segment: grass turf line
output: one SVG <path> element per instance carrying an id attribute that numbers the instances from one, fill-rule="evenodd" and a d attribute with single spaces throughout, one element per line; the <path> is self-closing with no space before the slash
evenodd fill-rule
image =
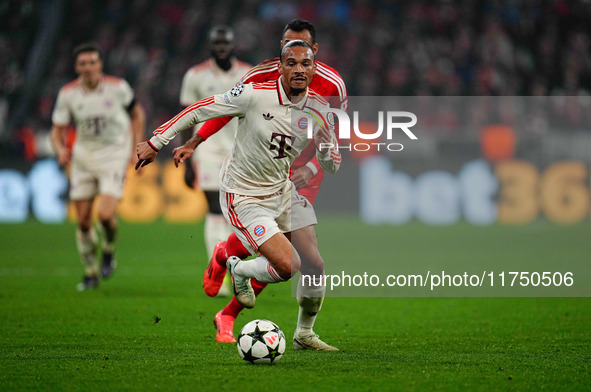
<path id="1" fill-rule="evenodd" d="M 275 367 L 251 366 L 240 360 L 234 345 L 216 344 L 212 318 L 227 300 L 206 297 L 201 288 L 201 276 L 206 263 L 202 240 L 202 226 L 159 223 L 148 225 L 121 224 L 118 253 L 119 267 L 112 279 L 93 292 L 76 293 L 75 286 L 83 273 L 75 250 L 74 225 L 49 226 L 31 222 L 21 225 L 0 225 L 0 340 L 0 384 L 3 390 L 148 390 L 260 390 L 264 385 L 282 390 L 320 389 L 325 390 L 506 390 L 585 390 L 590 384 L 590 351 L 591 299 L 578 298 L 327 298 L 315 329 L 327 342 L 343 349 L 337 353 L 295 352 L 290 343 L 283 359 Z M 466 224 L 440 230 L 437 236 L 424 236 L 434 229 L 416 223 L 398 228 L 375 227 L 363 231 L 369 239 L 395 237 L 398 251 L 410 257 L 430 257 L 437 246 L 445 258 L 447 243 L 461 237 L 465 256 L 494 252 L 495 239 L 513 229 L 500 226 L 474 229 Z M 298 309 L 285 283 L 266 289 L 253 310 L 243 312 L 236 323 L 235 333 L 252 318 L 267 318 L 279 324 L 291 341 Z M 570 237 L 569 252 L 576 255 L 588 250 L 577 241 L 588 234 L 588 224 L 569 227 L 531 225 L 521 228 L 526 248 L 555 255 Z M 325 218 L 318 227 L 321 249 L 327 262 L 341 256 L 338 235 L 342 220 Z"/>

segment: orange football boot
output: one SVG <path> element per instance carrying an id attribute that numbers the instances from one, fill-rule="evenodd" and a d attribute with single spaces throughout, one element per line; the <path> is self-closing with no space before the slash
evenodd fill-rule
<path id="1" fill-rule="evenodd" d="M 219 292 L 226 274 L 227 269 L 226 264 L 226 260 L 223 260 L 223 265 L 220 265 L 216 259 L 217 254 L 219 249 L 225 247 L 227 241 L 222 241 L 217 244 L 214 249 L 212 257 L 204 274 L 203 279 L 203 287 L 207 295 L 211 297 L 215 297 Z"/>
<path id="2" fill-rule="evenodd" d="M 216 341 L 222 343 L 236 343 L 236 340 L 233 334 L 233 327 L 235 319 L 231 316 L 221 314 L 222 311 L 219 311 L 215 316 L 214 320 L 214 324 L 216 328 Z"/>

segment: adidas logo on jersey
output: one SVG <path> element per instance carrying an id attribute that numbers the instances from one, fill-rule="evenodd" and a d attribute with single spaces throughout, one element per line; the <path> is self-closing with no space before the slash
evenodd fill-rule
<path id="1" fill-rule="evenodd" d="M 263 118 L 268 121 L 269 121 L 275 117 L 269 114 L 271 113 L 268 114 L 263 114 Z"/>

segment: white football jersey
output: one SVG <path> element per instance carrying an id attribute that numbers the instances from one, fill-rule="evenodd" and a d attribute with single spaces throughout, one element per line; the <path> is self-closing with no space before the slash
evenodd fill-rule
<path id="1" fill-rule="evenodd" d="M 231 153 L 227 156 L 220 174 L 220 187 L 224 192 L 255 196 L 269 195 L 280 191 L 289 179 L 289 170 L 292 162 L 311 141 L 307 136 L 308 123 L 312 124 L 315 132 L 322 126 L 329 129 L 332 136 L 332 148 L 325 154 L 317 153 L 317 158 L 324 169 L 332 174 L 337 171 L 341 161 L 341 157 L 333 130 L 326 118 L 319 113 L 319 109 L 328 107 L 327 101 L 308 88 L 302 100 L 295 105 L 289 100 L 282 86 L 281 79 L 275 81 L 235 86 L 226 93 L 217 95 L 201 100 L 190 106 L 154 131 L 154 135 L 149 142 L 154 148 L 159 149 L 166 144 L 181 131 L 209 119 L 227 116 L 238 116 L 238 129 L 232 146 Z"/>
<path id="2" fill-rule="evenodd" d="M 180 100 L 181 105 L 185 106 L 189 106 L 202 99 L 217 94 L 225 92 L 232 88 L 252 66 L 236 59 L 233 59 L 231 68 L 227 71 L 222 70 L 216 63 L 214 59 L 210 59 L 189 69 L 184 76 L 181 89 Z M 225 127 L 208 139 L 206 147 L 199 148 L 198 152 L 202 150 L 207 150 L 207 155 L 212 154 L 218 157 L 218 161 L 221 162 L 229 152 L 237 129 L 237 121 L 228 123 Z"/>
<path id="3" fill-rule="evenodd" d="M 58 95 L 52 118 L 53 123 L 57 125 L 67 125 L 74 122 L 76 129 L 76 140 L 73 150 L 73 158 L 91 163 L 120 158 L 129 160 L 132 145 L 130 118 L 128 110 L 134 101 L 134 94 L 127 82 L 119 78 L 104 75 L 97 86 L 92 92 L 85 89 L 79 79 L 73 81 L 62 87 Z"/>

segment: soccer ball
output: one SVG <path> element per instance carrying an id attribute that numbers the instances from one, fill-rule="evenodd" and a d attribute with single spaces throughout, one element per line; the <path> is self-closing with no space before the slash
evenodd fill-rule
<path id="1" fill-rule="evenodd" d="M 238 336 L 237 343 L 238 352 L 241 358 L 252 364 L 272 364 L 280 360 L 285 350 L 286 344 L 286 340 L 284 334 L 276 324 L 267 320 L 254 320 L 245 325 Z"/>

